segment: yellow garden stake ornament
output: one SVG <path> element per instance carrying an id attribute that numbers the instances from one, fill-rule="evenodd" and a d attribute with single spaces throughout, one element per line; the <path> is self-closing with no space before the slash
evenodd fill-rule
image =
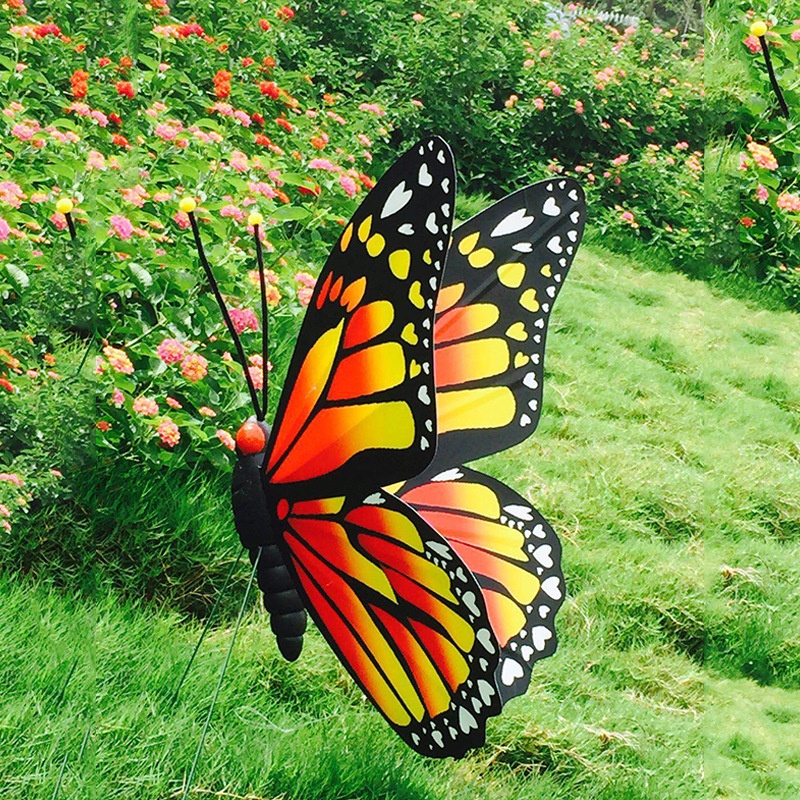
<path id="1" fill-rule="evenodd" d="M 789 110 L 777 80 L 771 60 L 766 34 L 768 29 L 766 23 L 762 20 L 755 20 L 750 27 L 750 33 L 759 40 L 764 57 L 765 63 L 773 90 L 776 96 L 783 116 L 788 119 L 789 117 Z"/>
<path id="2" fill-rule="evenodd" d="M 77 236 L 74 221 L 71 213 L 74 207 L 72 200 L 63 196 L 56 202 L 56 211 L 64 216 L 66 220 L 70 235 L 72 241 L 76 241 Z"/>

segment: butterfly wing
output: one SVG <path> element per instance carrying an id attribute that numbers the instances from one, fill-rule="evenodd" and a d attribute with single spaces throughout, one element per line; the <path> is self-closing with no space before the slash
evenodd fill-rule
<path id="1" fill-rule="evenodd" d="M 333 249 L 319 277 L 298 337 L 267 451 L 265 472 L 268 483 L 298 489 L 305 497 L 323 497 L 359 486 L 373 487 L 409 477 L 422 471 L 432 459 L 436 438 L 432 360 L 432 326 L 435 302 L 452 226 L 455 180 L 453 156 L 443 139 L 428 138 L 407 152 L 387 171 L 355 213 Z"/>
<path id="2" fill-rule="evenodd" d="M 440 469 L 466 462 L 506 449 L 524 440 L 535 428 L 540 414 L 545 340 L 550 312 L 582 237 L 585 218 L 585 199 L 579 184 L 570 179 L 559 178 L 531 185 L 504 198 L 457 228 L 447 259 L 444 284 L 439 295 L 435 325 L 435 375 L 439 437 L 436 462 Z"/>
<path id="3" fill-rule="evenodd" d="M 563 600 L 564 588 L 559 540 L 550 525 L 525 499 L 501 482 L 466 467 L 456 467 L 437 474 L 430 470 L 399 489 L 398 495 L 421 515 L 449 544 L 475 577 L 482 591 L 494 635 L 501 651 L 496 678 L 503 702 L 526 692 L 534 662 L 553 654 L 556 648 L 555 616 Z"/>
<path id="4" fill-rule="evenodd" d="M 377 491 L 366 497 L 361 495 L 295 502 L 284 512 L 282 537 L 287 559 L 308 609 L 325 638 L 362 690 L 409 746 L 428 757 L 459 756 L 484 742 L 486 719 L 500 712 L 501 704 L 494 678 L 499 656 L 480 589 L 452 547 L 404 503 L 386 491 Z"/>

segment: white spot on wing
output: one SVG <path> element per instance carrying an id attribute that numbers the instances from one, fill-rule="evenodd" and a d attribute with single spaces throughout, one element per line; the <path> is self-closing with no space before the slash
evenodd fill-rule
<path id="1" fill-rule="evenodd" d="M 388 217 L 404 208 L 411 199 L 413 194 L 412 189 L 405 189 L 405 181 L 401 181 L 391 192 L 384 205 L 380 216 L 382 219 Z"/>
<path id="2" fill-rule="evenodd" d="M 427 164 L 423 163 L 419 170 L 418 177 L 418 181 L 421 186 L 427 187 L 431 185 L 433 181 L 432 176 L 428 170 Z"/>
<path id="3" fill-rule="evenodd" d="M 542 210 L 545 215 L 552 216 L 557 216 L 561 213 L 561 209 L 556 202 L 553 196 L 547 198 Z"/>
<path id="4" fill-rule="evenodd" d="M 501 680 L 504 685 L 511 686 L 515 680 L 523 677 L 524 671 L 521 665 L 516 660 L 506 657 L 503 662 L 503 665 L 501 673 Z"/>
<path id="5" fill-rule="evenodd" d="M 472 729 L 478 729 L 478 724 L 474 717 L 467 709 L 462 706 L 459 711 L 459 726 L 464 733 L 468 733 Z"/>
<path id="6" fill-rule="evenodd" d="M 463 473 L 457 468 L 452 468 L 438 474 L 431 479 L 433 481 L 451 481 L 458 480 L 463 477 Z"/>
<path id="7" fill-rule="evenodd" d="M 534 222 L 534 217 L 531 215 L 526 215 L 526 209 L 522 208 L 513 212 L 507 216 L 495 227 L 491 233 L 491 237 L 497 237 L 517 232 L 524 229 Z"/>

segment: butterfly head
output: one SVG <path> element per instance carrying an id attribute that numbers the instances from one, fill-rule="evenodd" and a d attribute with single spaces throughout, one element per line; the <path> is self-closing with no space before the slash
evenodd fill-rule
<path id="1" fill-rule="evenodd" d="M 240 456 L 250 456 L 265 452 L 272 428 L 263 420 L 257 420 L 253 415 L 238 429 L 236 436 L 236 441 L 237 451 Z"/>

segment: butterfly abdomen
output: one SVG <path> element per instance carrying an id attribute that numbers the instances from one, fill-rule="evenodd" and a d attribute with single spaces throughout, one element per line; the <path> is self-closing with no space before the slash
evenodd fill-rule
<path id="1" fill-rule="evenodd" d="M 263 593 L 265 609 L 270 613 L 271 628 L 276 637 L 280 651 L 287 660 L 294 661 L 300 654 L 307 622 L 307 617 L 303 602 L 296 590 L 293 579 L 284 561 L 283 556 L 277 544 L 263 546 L 257 577 L 259 587 Z"/>
<path id="2" fill-rule="evenodd" d="M 251 562 L 255 560 L 259 546 L 262 550 L 257 576 L 258 584 L 264 596 L 264 606 L 270 614 L 272 630 L 276 637 L 281 654 L 290 661 L 296 660 L 302 649 L 303 635 L 307 622 L 306 612 L 302 601 L 295 588 L 293 579 L 284 561 L 276 540 L 261 477 L 261 467 L 262 453 L 255 456 L 243 456 L 238 459 L 233 471 L 232 496 L 235 525 L 243 546 L 249 550 Z"/>

